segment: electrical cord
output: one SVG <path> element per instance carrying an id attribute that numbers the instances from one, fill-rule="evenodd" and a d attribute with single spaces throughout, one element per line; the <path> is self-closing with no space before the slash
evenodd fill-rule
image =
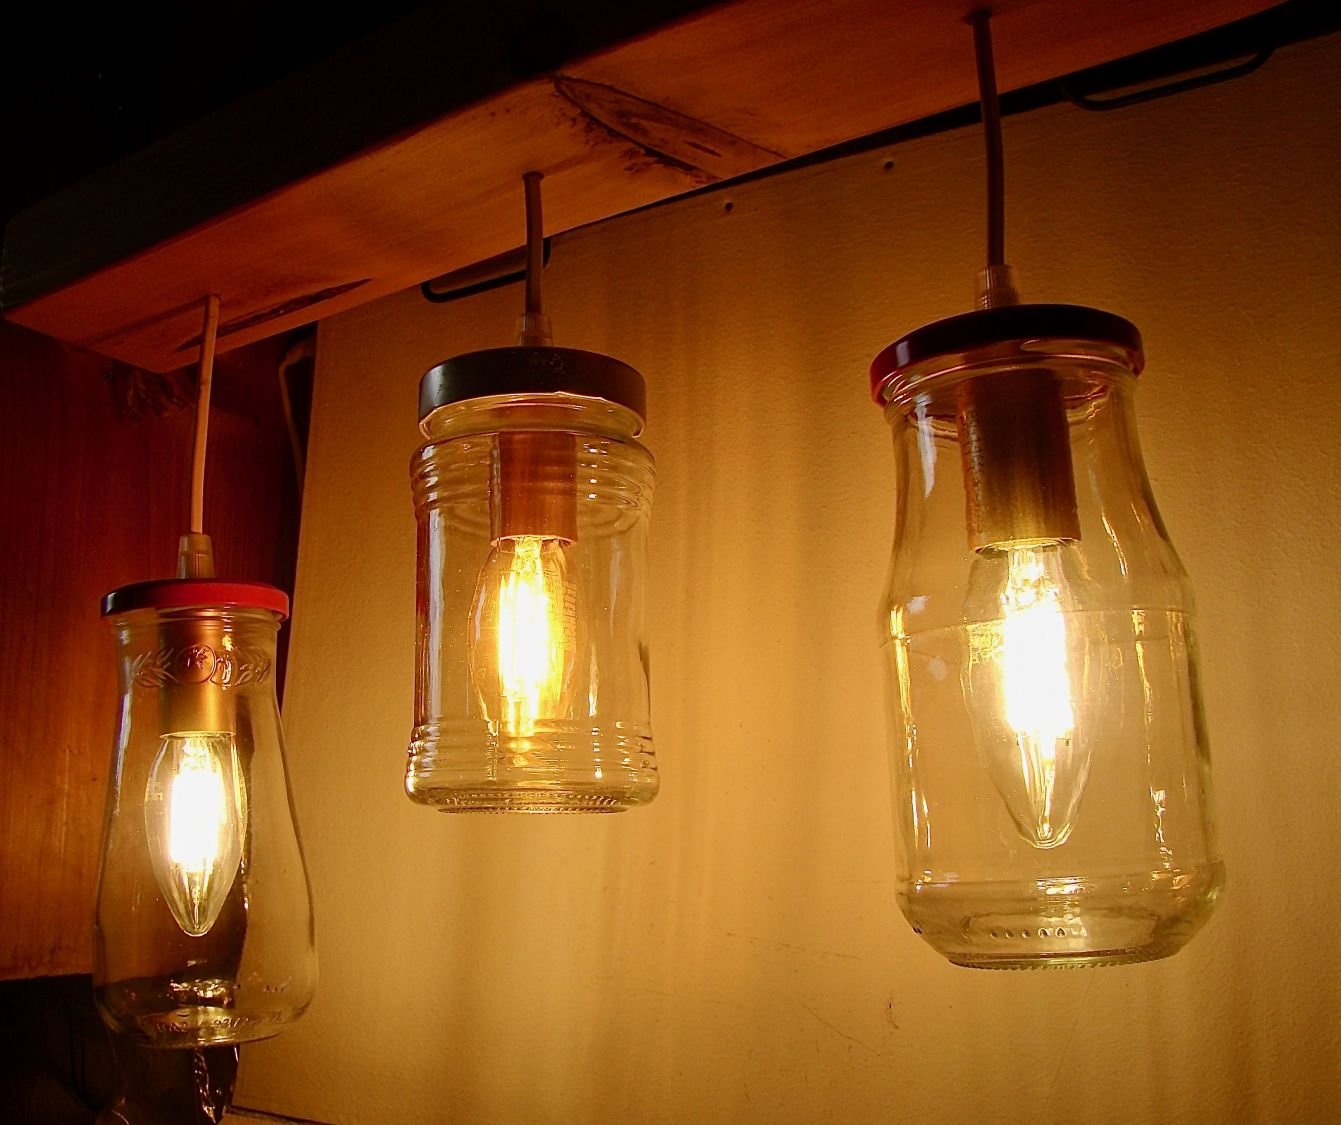
<path id="1" fill-rule="evenodd" d="M 973 30 L 976 67 L 986 151 L 987 191 L 987 242 L 986 267 L 980 272 L 977 289 L 977 306 L 984 309 L 1019 304 L 1019 297 L 1005 255 L 1005 207 L 1004 152 L 1000 107 L 993 52 L 989 9 L 979 9 L 966 18 Z"/>
<path id="2" fill-rule="evenodd" d="M 981 9 L 968 16 L 973 29 L 977 75 L 986 146 L 987 168 L 987 208 L 988 224 L 987 267 L 1005 266 L 1005 211 L 1004 156 L 1000 108 L 995 70 L 990 22 L 991 10 Z"/>
<path id="3" fill-rule="evenodd" d="M 526 267 L 524 312 L 520 320 L 519 344 L 523 346 L 549 346 L 552 342 L 549 320 L 542 310 L 541 282 L 544 265 L 544 236 L 540 184 L 544 174 L 537 171 L 528 171 L 523 175 L 526 227 Z"/>
<path id="4" fill-rule="evenodd" d="M 541 285 L 542 280 L 543 222 L 540 188 L 542 173 L 532 171 L 524 174 L 523 179 L 525 200 L 527 261 L 526 265 L 525 310 L 528 315 L 542 315 Z"/>
<path id="5" fill-rule="evenodd" d="M 208 439 L 210 401 L 220 305 L 219 296 L 212 294 L 206 297 L 200 352 L 197 404 L 193 448 L 189 531 L 194 534 L 203 534 L 204 485 L 206 452 Z"/>
<path id="6" fill-rule="evenodd" d="M 211 539 L 203 531 L 205 469 L 213 372 L 220 312 L 219 295 L 209 294 L 205 299 L 200 351 L 197 402 L 192 458 L 189 521 L 189 531 L 179 538 L 177 577 L 197 579 L 214 577 L 214 569 Z"/>

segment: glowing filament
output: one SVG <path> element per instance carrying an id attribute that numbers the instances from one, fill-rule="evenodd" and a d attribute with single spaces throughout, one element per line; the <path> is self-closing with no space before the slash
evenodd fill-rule
<path id="1" fill-rule="evenodd" d="M 1060 604 L 1060 592 L 1050 580 L 1034 552 L 1011 551 L 1006 587 L 1000 599 L 1003 618 L 1001 628 L 1001 663 L 1007 720 L 1019 739 L 1049 747 L 1072 736 L 1074 720 L 1067 663 L 1066 627 Z"/>
<path id="2" fill-rule="evenodd" d="M 482 574 L 476 601 L 476 636 L 471 650 L 475 677 L 488 711 L 508 735 L 531 738 L 540 722 L 561 718 L 565 712 L 575 650 L 575 592 L 568 581 L 563 541 L 539 536 L 517 536 L 500 543 Z"/>
<path id="3" fill-rule="evenodd" d="M 1014 546 L 982 555 L 974 565 L 968 611 L 971 615 L 968 696 L 978 737 L 994 780 L 1022 836 L 1037 848 L 1051 848 L 1066 842 L 1089 773 L 1090 749 L 1079 737 L 1075 689 L 1090 683 L 1085 638 L 1069 636 L 1075 591 L 1066 566 L 1075 567 L 1064 544 Z"/>
<path id="4" fill-rule="evenodd" d="M 233 736 L 222 732 L 183 732 L 166 735 L 151 771 L 145 794 L 145 815 L 149 849 L 156 880 L 179 927 L 190 936 L 203 936 L 214 925 L 231 888 L 239 867 L 247 819 L 245 786 Z"/>

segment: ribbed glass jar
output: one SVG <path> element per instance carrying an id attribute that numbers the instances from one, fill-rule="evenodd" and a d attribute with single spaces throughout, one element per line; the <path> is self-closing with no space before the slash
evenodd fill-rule
<path id="1" fill-rule="evenodd" d="M 311 899 L 290 798 L 275 688 L 276 639 L 287 601 L 283 592 L 257 584 L 173 579 L 123 588 L 108 596 L 103 613 L 114 631 L 121 698 L 105 823 L 95 922 L 95 999 L 110 1027 L 154 1047 L 184 1047 L 245 1042 L 276 1035 L 303 1013 L 314 995 L 317 972 Z"/>
<path id="2" fill-rule="evenodd" d="M 895 542 L 879 623 L 888 673 L 892 776 L 900 854 L 899 903 L 915 930 L 953 962 L 975 968 L 1119 963 L 1162 957 L 1178 950 L 1209 917 L 1224 876 L 1212 829 L 1209 750 L 1201 703 L 1190 585 L 1155 507 L 1138 445 L 1132 398 L 1143 357 L 1136 328 L 1119 318 L 1074 306 L 1021 306 L 972 313 L 922 329 L 887 349 L 872 367 L 873 389 L 893 432 L 897 485 Z"/>
<path id="3" fill-rule="evenodd" d="M 653 460 L 635 437 L 643 423 L 637 410 L 595 395 L 547 392 L 481 395 L 428 407 L 420 426 L 428 441 L 413 456 L 411 471 L 418 535 L 415 721 L 405 776 L 410 798 L 449 811 L 612 812 L 649 802 L 659 788 L 649 715 L 648 655 L 644 619 L 648 527 L 653 486 Z M 564 349 L 499 349 L 526 359 Z"/>

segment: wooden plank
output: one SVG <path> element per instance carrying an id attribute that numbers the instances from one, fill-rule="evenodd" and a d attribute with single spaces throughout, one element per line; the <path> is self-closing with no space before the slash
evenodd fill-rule
<path id="1" fill-rule="evenodd" d="M 173 573 L 176 538 L 185 526 L 194 393 L 190 378 L 149 376 L 0 322 L 0 480 L 0 665 L 0 979 L 90 972 L 93 900 L 117 698 L 111 635 L 99 616 L 99 598 L 114 586 Z M 296 550 L 298 503 L 275 373 L 282 345 L 277 339 L 223 356 L 216 373 L 205 525 L 214 536 L 220 574 L 264 580 L 291 588 Z"/>
<path id="2" fill-rule="evenodd" d="M 6 307 L 70 282 L 94 266 L 110 264 L 274 192 L 554 68 L 571 51 L 581 55 L 703 6 L 703 0 L 646 0 L 634 6 L 610 0 L 554 0 L 540 8 L 531 0 L 462 0 L 432 5 L 376 33 L 325 62 L 307 68 L 188 127 L 30 208 L 24 221 L 13 224 L 6 240 L 2 290 Z M 38 237 L 30 243 L 26 236 L 30 224 Z"/>
<path id="3" fill-rule="evenodd" d="M 583 78 L 637 93 L 770 149 L 795 157 L 978 100 L 968 12 L 990 5 L 999 86 L 1006 92 L 1193 35 L 1272 6 L 1270 0 L 1012 0 L 985 5 L 979 0 L 746 0 L 689 18 L 654 35 L 601 53 L 572 70 Z"/>
<path id="4" fill-rule="evenodd" d="M 54 335 L 75 334 L 79 344 L 154 370 L 168 370 L 194 359 L 199 305 L 186 294 L 214 291 L 223 295 L 220 346 L 225 349 L 337 311 L 517 245 L 522 236 L 521 174 L 534 164 L 550 172 L 545 208 L 555 230 L 578 225 L 624 208 L 631 182 L 634 200 L 649 201 L 692 187 L 696 181 L 680 169 L 668 167 L 600 129 L 587 130 L 581 113 L 546 81 L 529 83 L 452 118 L 451 128 L 427 128 L 347 163 L 337 174 L 310 177 L 268 197 L 260 206 L 241 208 L 15 312 L 12 319 Z M 58 302 L 59 328 L 42 312 Z M 481 152 L 496 175 L 482 175 Z M 67 328 L 68 312 L 79 319 Z"/>
<path id="5" fill-rule="evenodd" d="M 403 51 L 423 59 L 423 27 L 412 44 L 404 28 L 390 28 L 368 65 L 356 52 L 333 62 L 314 79 L 324 92 L 345 91 L 334 110 L 298 87 L 263 95 L 196 128 L 187 146 L 149 151 L 16 218 L 6 236 L 0 286 L 6 315 L 23 324 L 152 370 L 168 370 L 194 359 L 198 296 L 210 290 L 223 294 L 222 348 L 233 347 L 347 308 L 515 247 L 521 240 L 520 173 L 532 167 L 546 172 L 546 216 L 551 232 L 582 225 L 719 180 L 970 102 L 976 95 L 964 0 L 735 0 L 586 55 L 556 72 L 499 88 L 498 71 L 476 60 L 451 82 L 450 111 L 417 128 L 406 127 L 429 104 L 418 94 L 409 112 L 379 88 Z M 1010 0 L 997 6 L 994 24 L 1002 88 L 1011 89 L 1131 54 L 1263 10 L 1270 0 Z M 342 156 L 348 89 L 364 93 L 352 134 L 365 148 Z M 204 215 L 199 195 L 201 169 L 234 185 Z M 111 224 L 133 232 L 89 254 L 77 236 Z M 253 154 L 284 151 L 281 183 Z M 244 149 L 253 156 L 235 167 L 227 161 Z M 658 12 L 701 6 L 667 3 Z"/>

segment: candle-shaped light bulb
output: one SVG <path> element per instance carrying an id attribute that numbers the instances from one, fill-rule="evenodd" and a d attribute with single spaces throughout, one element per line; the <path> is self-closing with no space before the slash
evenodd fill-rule
<path id="1" fill-rule="evenodd" d="M 498 541 L 479 577 L 472 615 L 470 657 L 473 677 L 487 715 L 501 735 L 525 738 L 535 735 L 538 724 L 565 718 L 569 703 L 577 636 L 577 596 L 568 572 L 567 547 L 561 539 L 523 534 Z"/>
<path id="2" fill-rule="evenodd" d="M 230 732 L 188 731 L 166 734 L 152 766 L 145 792 L 145 821 L 151 861 L 157 883 L 177 923 L 186 934 L 197 937 L 207 934 L 217 919 L 238 872 L 247 826 L 247 793 L 235 740 Z"/>
<path id="3" fill-rule="evenodd" d="M 1084 715 L 1099 713 L 1104 696 L 1101 653 L 1102 614 L 1085 614 L 1080 607 L 1086 581 L 1078 544 L 1051 542 L 1007 546 L 980 551 L 971 569 L 965 608 L 969 649 L 964 686 L 976 737 L 990 774 L 1023 838 L 1038 849 L 1062 845 L 1071 833 L 1090 770 L 1092 749 Z"/>

